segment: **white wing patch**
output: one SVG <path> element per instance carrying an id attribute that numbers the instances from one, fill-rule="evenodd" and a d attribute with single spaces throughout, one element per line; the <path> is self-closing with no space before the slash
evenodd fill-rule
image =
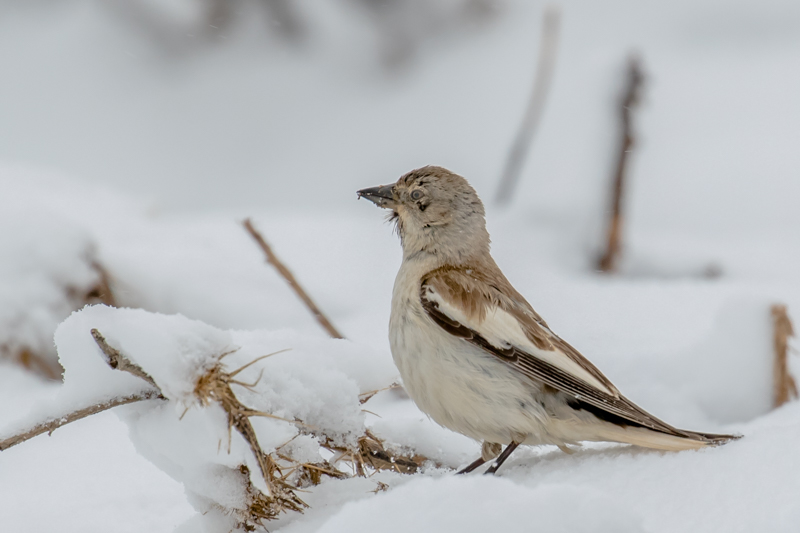
<path id="1" fill-rule="evenodd" d="M 613 396 L 617 395 L 589 372 L 561 351 L 556 349 L 547 351 L 537 347 L 528 339 L 516 318 L 498 307 L 488 309 L 484 320 L 479 322 L 466 316 L 463 310 L 443 300 L 432 287 L 427 287 L 426 298 L 432 302 L 436 303 L 440 312 L 480 335 L 494 346 L 500 349 L 516 348 L 532 356 L 551 364 L 599 390 Z"/>

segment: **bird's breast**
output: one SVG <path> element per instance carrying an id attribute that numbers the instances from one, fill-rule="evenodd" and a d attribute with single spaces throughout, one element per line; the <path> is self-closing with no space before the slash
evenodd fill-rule
<path id="1" fill-rule="evenodd" d="M 419 299 L 419 276 L 409 276 L 400 269 L 393 294 L 389 339 L 393 358 L 402 378 L 405 389 L 420 409 L 441 425 L 476 439 L 485 439 L 495 442 L 507 442 L 512 432 L 525 433 L 530 426 L 532 417 L 540 416 L 537 398 L 539 389 L 495 357 L 461 338 L 451 335 L 436 324 L 425 312 Z"/>

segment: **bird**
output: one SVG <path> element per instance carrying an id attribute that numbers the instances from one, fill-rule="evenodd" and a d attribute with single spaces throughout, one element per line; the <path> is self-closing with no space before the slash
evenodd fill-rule
<path id="1" fill-rule="evenodd" d="M 402 261 L 393 287 L 389 328 L 389 347 L 406 391 L 418 408 L 438 424 L 482 443 L 480 457 L 457 473 L 468 473 L 493 460 L 485 474 L 494 474 L 519 445 L 553 445 L 570 454 L 583 441 L 615 442 L 662 450 L 679 451 L 721 445 L 740 436 L 687 431 L 669 425 L 627 399 L 596 366 L 556 334 L 508 280 L 492 257 L 484 207 L 475 189 L 462 177 L 440 166 L 425 166 L 402 175 L 396 183 L 359 190 L 356 194 L 389 211 L 402 245 Z"/>

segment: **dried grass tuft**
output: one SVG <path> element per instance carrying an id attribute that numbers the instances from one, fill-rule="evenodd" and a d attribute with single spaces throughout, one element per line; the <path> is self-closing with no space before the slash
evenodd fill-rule
<path id="1" fill-rule="evenodd" d="M 335 466 L 339 461 L 350 462 L 356 475 L 366 477 L 377 471 L 389 470 L 405 474 L 415 473 L 427 459 L 421 455 L 407 456 L 394 454 L 386 448 L 383 441 L 367 430 L 357 441 L 357 446 L 350 448 L 335 444 L 332 438 L 298 420 L 290 420 L 249 408 L 238 400 L 231 385 L 238 385 L 252 390 L 260 378 L 253 383 L 244 383 L 234 378 L 242 371 L 258 361 L 274 354 L 262 356 L 233 371 L 227 371 L 221 361 L 229 352 L 219 356 L 217 363 L 203 374 L 196 382 L 194 394 L 200 404 L 204 406 L 216 403 L 226 412 L 230 438 L 233 428 L 245 439 L 258 462 L 260 471 L 267 488 L 267 493 L 262 492 L 251 482 L 249 469 L 242 464 L 240 471 L 245 474 L 248 499 L 248 510 L 238 517 L 242 528 L 251 532 L 256 526 L 264 527 L 264 521 L 276 519 L 283 511 L 301 512 L 309 506 L 296 494 L 305 487 L 319 484 L 324 476 L 339 479 L 347 478 L 351 475 Z M 272 454 L 265 453 L 260 446 L 250 420 L 251 416 L 267 416 L 298 425 L 306 432 L 313 435 L 321 442 L 321 446 L 336 454 L 336 461 L 310 463 L 297 461 L 289 455 L 280 452 L 282 445 Z M 380 391 L 372 391 L 361 396 L 368 398 Z"/>
<path id="2" fill-rule="evenodd" d="M 359 401 L 362 405 L 369 401 L 373 397 L 377 394 L 384 391 L 388 390 L 397 389 L 401 389 L 402 385 L 397 382 L 393 382 L 392 384 L 386 387 L 379 389 L 369 391 L 359 394 Z"/>
<path id="3" fill-rule="evenodd" d="M 390 470 L 405 474 L 412 474 L 416 473 L 427 459 L 423 456 L 419 455 L 407 456 L 394 454 L 386 449 L 384 442 L 373 434 L 369 430 L 365 430 L 365 435 L 358 439 L 361 467 L 365 464 L 372 469 L 376 471 L 385 470 Z"/>
<path id="4" fill-rule="evenodd" d="M 319 436 L 323 447 L 336 454 L 337 459 L 333 463 L 335 464 L 340 461 L 350 462 L 356 475 L 362 477 L 368 477 L 377 471 L 388 470 L 403 474 L 415 474 L 428 459 L 420 454 L 411 456 L 396 454 L 386 448 L 383 440 L 374 435 L 371 431 L 365 430 L 365 434 L 358 438 L 356 450 L 337 445 L 324 435 Z"/>
<path id="5" fill-rule="evenodd" d="M 199 378 L 195 386 L 194 393 L 200 404 L 205 406 L 216 402 L 225 412 L 227 416 L 229 436 L 233 428 L 246 440 L 258 464 L 269 493 L 264 494 L 250 482 L 248 469 L 248 506 L 250 515 L 244 523 L 261 524 L 261 521 L 275 519 L 281 512 L 288 511 L 300 512 L 308 506 L 295 493 L 297 487 L 287 482 L 276 460 L 270 455 L 264 452 L 258 442 L 256 434 L 248 416 L 264 415 L 243 405 L 232 390 L 231 385 L 238 382 L 233 378 L 242 368 L 230 373 L 225 371 L 221 361 L 223 354 L 220 361 Z"/>

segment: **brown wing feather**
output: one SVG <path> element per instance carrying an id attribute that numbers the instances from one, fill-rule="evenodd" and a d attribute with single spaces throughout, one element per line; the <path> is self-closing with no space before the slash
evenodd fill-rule
<path id="1" fill-rule="evenodd" d="M 425 287 L 429 286 L 446 301 L 463 310 L 468 318 L 480 323 L 485 317 L 488 309 L 498 307 L 516 318 L 526 336 L 537 348 L 548 351 L 557 350 L 563 353 L 614 393 L 618 392 L 616 388 L 601 371 L 574 348 L 552 332 L 545 322 L 523 297 L 511 285 L 496 265 L 489 265 L 487 269 L 474 266 L 445 266 L 432 271 L 422 277 L 423 298 Z"/>
<path id="2" fill-rule="evenodd" d="M 729 440 L 731 436 L 695 433 L 678 429 L 648 413 L 620 394 L 613 396 L 597 389 L 556 366 L 514 347 L 503 348 L 492 345 L 478 333 L 448 316 L 440 310 L 437 303 L 426 298 L 427 288 L 431 287 L 441 297 L 465 310 L 469 318 L 483 319 L 489 305 L 497 305 L 509 312 L 513 311 L 498 287 L 494 287 L 482 279 L 483 275 L 478 269 L 449 267 L 435 270 L 423 277 L 420 295 L 422 305 L 428 316 L 447 332 L 478 346 L 533 380 L 550 386 L 575 398 L 574 406 L 596 412 L 603 419 L 602 413 L 607 413 L 612 420 L 617 417 L 634 425 L 641 426 L 663 433 L 698 440 L 722 441 Z M 549 330 L 542 321 L 537 323 L 529 317 L 525 323 L 540 341 L 535 343 L 538 347 L 542 345 L 562 351 L 589 371 L 614 392 L 618 392 L 608 379 L 576 350 Z"/>

